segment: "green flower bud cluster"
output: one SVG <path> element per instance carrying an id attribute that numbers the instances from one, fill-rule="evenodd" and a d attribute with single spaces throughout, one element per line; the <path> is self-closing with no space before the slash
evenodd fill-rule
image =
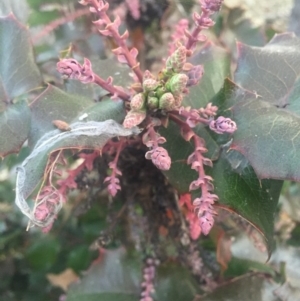
<path id="1" fill-rule="evenodd" d="M 187 83 L 189 79 L 187 75 L 181 72 L 186 69 L 186 55 L 187 49 L 180 44 L 176 51 L 171 55 L 169 57 L 166 62 L 166 68 L 162 70 L 158 77 L 153 76 L 150 71 L 146 70 L 143 77 L 143 82 L 141 86 L 135 88 L 138 93 L 133 96 L 130 103 L 130 110 L 125 119 L 125 125 L 130 127 L 138 124 L 143 121 L 147 114 L 147 111 L 153 112 L 157 110 L 171 111 L 180 107 L 186 88 Z"/>

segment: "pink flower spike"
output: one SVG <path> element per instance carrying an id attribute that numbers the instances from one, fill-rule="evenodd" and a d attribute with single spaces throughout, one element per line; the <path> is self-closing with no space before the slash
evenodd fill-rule
<path id="1" fill-rule="evenodd" d="M 237 129 L 236 123 L 229 118 L 226 118 L 222 116 L 221 116 L 216 119 L 218 120 L 212 120 L 209 125 L 210 129 L 219 134 L 227 133 L 231 134 L 235 132 Z"/>
<path id="2" fill-rule="evenodd" d="M 202 217 L 199 219 L 200 225 L 202 232 L 204 235 L 208 235 L 214 224 L 214 219 L 211 213 L 207 212 L 206 213 L 203 217 Z"/>
<path id="3" fill-rule="evenodd" d="M 171 165 L 171 159 L 168 154 L 167 150 L 162 147 L 156 147 L 156 148 L 152 150 L 147 152 L 145 156 L 147 159 L 151 159 L 153 163 L 158 169 L 165 170 L 169 170 Z"/>
<path id="4" fill-rule="evenodd" d="M 189 187 L 189 191 L 194 190 L 196 190 L 200 188 L 201 186 L 202 185 L 206 183 L 201 179 L 199 178 L 196 180 L 191 182 L 190 186 Z"/>
<path id="5" fill-rule="evenodd" d="M 188 157 L 187 162 L 188 165 L 193 163 L 196 159 L 195 152 L 194 152 Z"/>

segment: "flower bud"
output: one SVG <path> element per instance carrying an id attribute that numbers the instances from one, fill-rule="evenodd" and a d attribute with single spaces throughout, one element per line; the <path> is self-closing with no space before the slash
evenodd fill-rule
<path id="1" fill-rule="evenodd" d="M 177 74 L 173 76 L 166 84 L 167 89 L 171 91 L 175 97 L 177 97 L 182 94 L 185 88 L 188 81 L 188 76 L 185 74 Z"/>
<path id="2" fill-rule="evenodd" d="M 157 97 L 152 96 L 148 96 L 147 103 L 148 108 L 153 110 L 158 108 L 159 104 L 159 101 Z"/>
<path id="3" fill-rule="evenodd" d="M 153 91 L 159 86 L 159 82 L 158 82 L 154 79 L 147 79 L 143 81 L 143 88 L 145 92 L 148 92 Z"/>
<path id="4" fill-rule="evenodd" d="M 171 110 L 175 109 L 176 105 L 175 104 L 175 100 L 173 94 L 169 92 L 168 92 L 164 94 L 163 94 L 159 100 L 159 108 L 167 111 L 171 111 Z"/>
<path id="5" fill-rule="evenodd" d="M 218 134 L 228 133 L 230 134 L 234 133 L 237 129 L 236 123 L 229 118 L 226 118 L 222 116 L 221 116 L 216 119 L 217 120 L 212 120 L 209 125 L 210 129 L 217 133 Z"/>
<path id="6" fill-rule="evenodd" d="M 158 147 L 154 149 L 149 151 L 145 154 L 146 159 L 151 159 L 153 163 L 158 169 L 163 170 L 169 170 L 171 166 L 171 159 L 168 154 L 167 150 L 162 147 Z"/>
<path id="7" fill-rule="evenodd" d="M 166 68 L 168 72 L 172 72 L 177 73 L 181 72 L 184 65 L 186 61 L 186 50 L 185 46 L 181 46 L 175 50 L 174 53 L 169 56 L 166 62 Z"/>
<path id="8" fill-rule="evenodd" d="M 140 110 L 144 107 L 145 101 L 145 97 L 143 93 L 139 93 L 135 95 L 134 95 L 132 99 L 131 98 L 130 106 L 132 110 Z"/>
<path id="9" fill-rule="evenodd" d="M 123 125 L 125 128 L 129 128 L 129 129 L 135 126 L 140 124 L 146 117 L 146 111 L 136 111 L 132 110 L 128 112 L 123 123 Z"/>

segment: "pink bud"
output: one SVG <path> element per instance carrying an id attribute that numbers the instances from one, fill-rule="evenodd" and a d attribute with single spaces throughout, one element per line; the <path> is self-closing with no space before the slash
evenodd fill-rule
<path id="1" fill-rule="evenodd" d="M 146 117 L 146 111 L 136 111 L 132 110 L 128 112 L 123 123 L 123 126 L 126 128 L 131 128 L 140 124 Z"/>
<path id="2" fill-rule="evenodd" d="M 235 132 L 237 129 L 236 123 L 229 118 L 226 118 L 222 116 L 221 116 L 216 119 L 218 120 L 212 120 L 209 125 L 210 129 L 219 134 L 227 133 L 231 134 Z"/>

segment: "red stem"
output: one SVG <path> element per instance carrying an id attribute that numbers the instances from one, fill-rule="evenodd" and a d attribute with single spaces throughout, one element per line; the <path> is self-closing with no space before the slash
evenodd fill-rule
<path id="1" fill-rule="evenodd" d="M 130 95 L 120 89 L 119 88 L 108 83 L 103 79 L 101 77 L 94 73 L 94 83 L 98 84 L 100 86 L 104 89 L 112 94 L 112 95 L 117 94 L 122 100 L 127 101 L 130 99 Z"/>
<path id="2" fill-rule="evenodd" d="M 133 58 L 126 44 L 122 38 L 117 30 L 111 26 L 108 25 L 112 23 L 112 22 L 108 16 L 105 11 L 98 11 L 97 9 L 98 5 L 97 4 L 97 0 L 93 0 L 92 3 L 93 6 L 97 12 L 99 18 L 105 22 L 107 26 L 106 29 L 110 31 L 115 41 L 118 45 L 120 47 L 123 49 L 123 54 L 125 57 L 129 66 L 133 71 L 134 72 L 141 83 L 143 82 L 143 75 L 138 63 L 135 58 Z"/>
<path id="3" fill-rule="evenodd" d="M 196 161 L 200 163 L 200 165 L 198 168 L 198 174 L 200 179 L 204 179 L 205 175 L 206 175 L 204 169 L 203 161 L 203 157 L 200 151 L 197 150 L 198 147 L 203 147 L 203 143 L 201 142 L 201 138 L 196 135 L 193 136 L 193 137 L 195 148 L 195 153 Z M 208 192 L 207 187 L 205 181 L 202 185 L 201 183 L 202 199 L 203 197 L 204 199 Z"/>
<path id="4" fill-rule="evenodd" d="M 152 126 L 150 127 L 149 127 L 148 131 L 151 141 L 153 141 L 153 145 L 154 144 L 152 148 L 154 149 L 158 147 L 159 146 L 157 142 L 157 135 L 155 131 L 153 126 Z"/>
<path id="5" fill-rule="evenodd" d="M 124 138 L 120 138 L 120 140 L 118 144 L 117 150 L 114 160 L 112 161 L 114 168 L 113 167 L 111 176 L 112 178 L 116 178 L 117 176 L 117 172 L 116 174 L 117 168 L 117 163 L 119 159 L 120 154 L 124 147 L 123 148 L 124 144 Z"/>
<path id="6" fill-rule="evenodd" d="M 204 27 L 203 27 L 200 25 L 202 21 L 206 18 L 210 16 L 210 12 L 207 10 L 203 10 L 203 8 L 200 16 L 200 20 L 198 20 L 196 25 L 191 34 L 188 38 L 188 41 L 186 42 L 186 46 L 185 46 L 187 50 L 192 50 L 192 49 L 198 41 L 198 36 Z"/>

